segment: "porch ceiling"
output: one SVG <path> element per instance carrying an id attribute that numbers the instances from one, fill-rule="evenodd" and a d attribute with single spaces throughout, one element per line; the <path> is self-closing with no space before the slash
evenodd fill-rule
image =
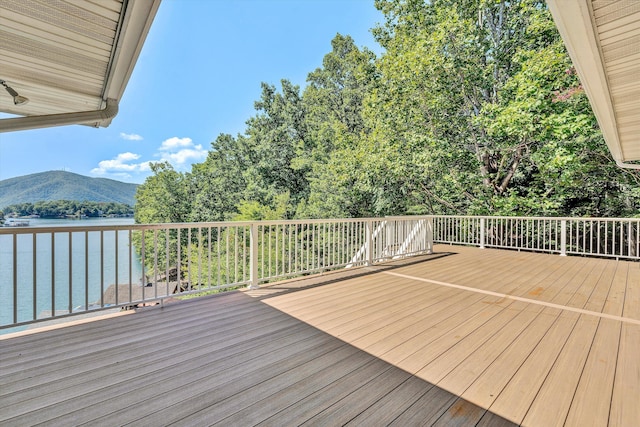
<path id="1" fill-rule="evenodd" d="M 0 112 L 23 116 L 38 116 L 84 112 L 106 109 L 108 99 L 114 115 L 161 0 L 0 0 L 0 77 L 20 95 L 28 98 L 29 102 L 22 105 L 14 105 L 13 99 L 4 88 L 0 88 Z M 109 125 L 112 117 L 105 115 L 83 123 L 97 127 Z M 6 123 L 16 119 L 2 119 L 0 123 L 0 129 L 5 130 Z M 34 122 L 33 118 L 22 121 Z"/>
<path id="2" fill-rule="evenodd" d="M 619 165 L 631 161 L 640 161 L 640 1 L 634 0 L 547 0 L 551 12 L 582 82 L 610 151 Z M 625 165 L 639 167 L 638 165 Z"/>

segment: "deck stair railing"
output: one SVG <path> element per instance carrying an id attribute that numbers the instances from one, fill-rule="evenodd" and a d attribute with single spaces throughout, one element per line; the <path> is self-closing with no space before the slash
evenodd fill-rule
<path id="1" fill-rule="evenodd" d="M 571 255 L 596 256 L 640 260 L 640 218 L 614 219 L 441 216 L 407 216 L 378 218 L 136 225 L 0 228 L 0 330 L 53 318 L 64 317 L 116 307 L 128 307 L 150 304 L 181 295 L 194 295 L 248 286 L 255 288 L 264 283 L 335 269 L 364 265 L 431 252 L 434 243 L 473 245 L 483 248 L 498 248 L 535 251 Z"/>
<path id="2" fill-rule="evenodd" d="M 360 246 L 354 255 L 351 260 L 345 267 L 349 268 L 359 264 L 363 259 L 367 263 L 373 261 L 367 256 L 369 251 L 370 254 L 373 246 L 369 247 L 369 242 L 372 242 L 376 240 L 380 234 L 385 228 L 387 221 L 385 220 L 380 220 L 374 225 L 373 221 L 368 221 L 366 225 L 370 231 L 367 231 L 366 235 L 369 236 L 369 240 L 365 240 L 364 244 Z"/>
<path id="3" fill-rule="evenodd" d="M 432 249 L 432 219 L 428 217 L 386 217 L 385 219 L 367 220 L 371 230 L 370 237 L 358 250 L 350 263 L 346 265 L 347 268 L 357 265 L 358 261 L 365 259 L 367 264 L 406 257 L 418 254 L 429 253 Z"/>
<path id="4" fill-rule="evenodd" d="M 383 232 L 374 236 L 373 262 L 378 262 L 390 259 L 397 259 L 419 254 L 431 252 L 432 248 L 430 243 L 431 239 L 431 229 L 432 219 L 428 217 L 417 217 L 413 218 L 405 217 L 387 217 L 384 221 L 380 221 L 380 225 L 384 225 Z"/>

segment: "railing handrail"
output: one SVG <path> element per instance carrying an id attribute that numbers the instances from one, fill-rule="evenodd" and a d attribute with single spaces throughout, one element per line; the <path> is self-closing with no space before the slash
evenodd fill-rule
<path id="1" fill-rule="evenodd" d="M 454 218 L 477 219 L 481 218 L 490 219 L 509 219 L 532 220 L 566 220 L 604 221 L 640 221 L 640 217 L 619 217 L 615 218 L 611 217 L 567 217 L 545 216 L 507 216 L 503 215 L 499 216 L 489 215 L 426 215 L 429 217 Z"/>
<path id="2" fill-rule="evenodd" d="M 153 223 L 122 225 L 89 225 L 55 226 L 4 227 L 0 227 L 0 234 L 30 234 L 35 230 L 40 233 L 81 231 L 134 230 L 147 230 L 173 228 L 180 229 L 237 226 L 249 227 L 254 224 L 269 226 L 272 225 L 299 225 L 311 223 L 338 223 L 349 222 L 353 223 L 371 220 L 373 221 L 387 218 L 387 217 L 377 218 L 346 218 L 312 219 L 272 220 L 262 220 L 250 221 L 246 220 L 234 221 L 194 222 L 168 223 Z M 405 217 L 389 217 L 390 218 L 414 218 L 409 216 Z"/>
<path id="3" fill-rule="evenodd" d="M 487 219 L 550 220 L 585 221 L 604 221 L 608 222 L 625 221 L 640 221 L 640 217 L 621 217 L 617 218 L 605 217 L 566 217 L 544 216 L 513 216 L 473 215 L 414 215 L 356 218 L 331 218 L 309 219 L 275 220 L 261 220 L 251 221 L 247 220 L 233 221 L 193 222 L 169 223 L 153 223 L 122 225 L 93 225 L 51 226 L 7 227 L 0 227 L 0 234 L 32 234 L 34 229 L 41 233 L 79 231 L 146 230 L 174 228 L 178 229 L 238 226 L 249 227 L 254 224 L 263 225 L 299 225 L 311 223 L 327 223 L 358 222 L 388 220 L 405 220 L 429 218 L 453 218 L 476 219 L 483 218 Z"/>

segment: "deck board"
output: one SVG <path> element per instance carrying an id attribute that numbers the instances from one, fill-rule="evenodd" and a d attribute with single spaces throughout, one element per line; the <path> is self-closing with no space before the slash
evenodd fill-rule
<path id="1" fill-rule="evenodd" d="M 613 321 L 600 318 L 580 380 L 577 385 L 573 400 L 566 421 L 570 425 L 576 425 L 590 423 L 602 425 L 608 422 L 613 385 L 618 353 L 611 349 L 618 349 L 620 333 L 621 322 Z M 629 263 L 618 263 L 611 285 L 603 306 L 602 312 L 617 315 L 622 314 L 628 274 Z"/>
<path id="2" fill-rule="evenodd" d="M 583 370 L 599 320 L 591 316 L 581 315 L 573 331 L 540 389 L 537 397 L 530 407 L 524 420 L 524 425 L 536 425 L 545 426 L 563 425 L 574 397 L 576 388 Z"/>
<path id="3" fill-rule="evenodd" d="M 563 425 L 628 426 L 640 419 L 640 323 L 640 263 L 633 262 L 448 246 L 436 246 L 437 254 L 285 281 L 253 291 L 235 292 L 133 311 L 125 314 L 42 331 L 0 336 L 0 424 L 107 425 L 145 424 L 212 425 L 377 425 L 508 426 L 518 424 L 538 426 Z"/>
<path id="4" fill-rule="evenodd" d="M 623 324 L 621 330 L 620 340 L 614 385 L 611 404 L 611 410 L 609 416 L 609 425 L 618 426 L 634 425 L 640 418 L 640 406 L 638 402 L 640 394 L 640 358 L 638 355 L 640 352 L 640 326 L 627 324 Z"/>
<path id="5" fill-rule="evenodd" d="M 180 421 L 189 425 L 210 425 L 219 422 L 229 423 L 226 418 L 230 417 L 249 406 L 257 400 L 263 402 L 278 391 L 293 386 L 301 376 L 312 377 L 327 366 L 338 363 L 354 353 L 353 349 L 333 339 L 332 342 L 311 348 L 303 353 L 279 361 L 275 358 L 271 358 L 271 363 L 279 365 L 277 370 L 266 370 L 256 371 L 242 380 L 231 383 L 225 383 L 221 388 L 210 391 L 205 389 L 202 394 L 184 400 L 176 399 L 169 405 L 160 409 L 150 417 L 146 417 L 144 421 L 156 424 L 161 424 Z M 253 399 L 237 399 L 238 394 L 250 395 Z M 249 411 L 245 416 L 243 422 L 254 415 Z"/>
<path id="6" fill-rule="evenodd" d="M 463 390 L 459 395 L 463 395 L 476 380 L 489 366 L 495 360 L 504 352 L 507 345 L 517 339 L 525 331 L 540 326 L 534 323 L 544 309 L 540 307 L 531 307 L 527 309 L 522 309 L 520 314 L 494 333 L 489 339 L 479 341 L 473 348 L 467 344 L 468 348 L 464 352 L 458 351 L 456 357 L 449 352 L 440 357 L 446 362 L 438 364 L 433 363 L 428 366 L 431 371 L 441 366 L 441 372 L 434 371 L 432 375 L 443 378 L 436 385 L 448 390 Z"/>
<path id="7" fill-rule="evenodd" d="M 398 393 L 406 397 L 400 401 L 395 394 L 389 393 L 382 397 L 376 402 L 360 413 L 346 424 L 348 426 L 371 425 L 386 425 L 391 423 L 397 417 L 397 413 L 405 411 L 419 399 L 425 392 L 425 387 L 423 382 L 414 376 L 412 376 L 398 386 Z"/>
<path id="8" fill-rule="evenodd" d="M 555 310 L 551 310 L 557 312 L 549 315 L 556 317 L 555 321 L 551 327 L 537 344 L 492 404 L 489 409 L 499 414 L 508 414 L 507 418 L 519 424 L 521 423 L 528 411 L 548 373 L 562 348 L 564 343 L 574 327 L 579 315 L 572 313 L 563 314 Z"/>
<path id="9" fill-rule="evenodd" d="M 448 376 L 454 369 L 459 368 L 461 364 L 472 355 L 477 353 L 482 346 L 500 332 L 504 332 L 509 326 L 519 325 L 519 321 L 514 323 L 513 310 L 518 310 L 521 315 L 524 304 L 517 302 L 512 302 L 484 323 L 480 324 L 473 332 L 464 337 L 456 338 L 452 345 L 422 368 L 416 372 L 417 377 L 427 378 L 432 382 L 449 390 L 465 390 L 464 381 L 469 379 L 467 375 L 457 376 Z M 469 364 L 463 364 L 463 371 L 472 368 Z M 441 384 L 444 377 L 448 380 Z"/>
<path id="10" fill-rule="evenodd" d="M 322 369 L 302 379 L 293 377 L 298 380 L 288 387 L 277 390 L 272 394 L 261 399 L 254 399 L 246 402 L 247 406 L 224 419 L 220 421 L 221 425 L 244 425 L 251 424 L 248 420 L 255 420 L 254 423 L 267 419 L 275 413 L 288 410 L 295 407 L 299 401 L 319 390 L 324 389 L 348 374 L 372 362 L 371 356 L 359 351 L 353 347 L 345 346 L 344 350 L 353 352 L 343 359 L 333 361 Z M 207 408 L 207 412 L 211 411 L 215 413 L 215 408 Z M 418 386 L 421 390 L 425 385 L 419 382 Z"/>
<path id="11" fill-rule="evenodd" d="M 617 352 L 610 349 L 618 349 L 621 322 L 604 319 L 600 319 L 596 333 L 570 408 L 566 421 L 567 425 L 604 425 L 608 422 L 615 371 L 618 356 Z"/>
<path id="12" fill-rule="evenodd" d="M 407 409 L 394 419 L 389 425 L 397 427 L 426 425 L 424 426 L 431 426 L 456 402 L 457 396 L 451 393 L 443 393 L 436 387 L 432 387 Z M 469 425 L 473 425 L 471 422 Z"/>
<path id="13" fill-rule="evenodd" d="M 322 425 L 342 425 L 348 422 L 375 403 L 385 395 L 390 393 L 399 387 L 399 385 L 410 378 L 410 374 L 394 367 L 390 367 L 379 375 L 374 376 L 356 390 L 325 409 L 300 425 L 309 425 L 313 426 Z"/>
<path id="14" fill-rule="evenodd" d="M 625 301 L 623 311 L 623 316 L 636 319 L 640 319 L 640 286 L 636 286 L 640 281 L 640 263 L 629 265 Z"/>
<path id="15" fill-rule="evenodd" d="M 486 369 L 473 378 L 473 383 L 462 393 L 462 397 L 479 406 L 489 408 L 497 398 L 534 349 L 536 344 L 543 338 L 556 320 L 556 316 L 550 312 L 554 309 L 546 308 L 534 320 L 534 325 L 528 327 L 502 349 L 502 353 L 492 360 Z"/>
<path id="16" fill-rule="evenodd" d="M 398 340 L 390 340 L 373 343 L 366 349 L 372 352 L 387 361 L 396 364 L 409 359 L 418 351 L 445 335 L 486 308 L 484 304 L 478 303 L 481 297 L 475 296 L 463 300 L 457 299 L 443 310 L 433 313 L 428 317 L 420 328 L 405 328 L 402 333 L 397 335 Z M 417 369 L 423 366 L 419 360 Z"/>
<path id="17" fill-rule="evenodd" d="M 640 325 L 622 323 L 618 354 L 609 421 L 610 425 L 632 425 L 640 419 L 640 406 L 637 402 L 640 395 L 640 353 Z M 623 313 L 626 318 L 640 319 L 640 269 L 640 262 L 629 266 Z"/>

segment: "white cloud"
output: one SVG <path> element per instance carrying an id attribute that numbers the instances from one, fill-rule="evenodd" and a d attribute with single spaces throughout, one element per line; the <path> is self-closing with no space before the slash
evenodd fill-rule
<path id="1" fill-rule="evenodd" d="M 164 161 L 168 162 L 178 169 L 181 169 L 181 167 L 191 163 L 203 161 L 207 156 L 208 152 L 200 144 L 195 145 L 190 138 L 186 137 L 184 138 L 172 137 L 162 142 L 158 156 Z"/>
<path id="2" fill-rule="evenodd" d="M 191 161 L 192 163 L 204 160 L 207 155 L 207 151 L 202 149 L 202 145 L 198 145 L 191 149 L 186 149 L 180 150 L 174 153 L 163 153 L 161 156 L 162 160 L 165 160 L 169 162 L 174 165 L 183 165 Z"/>
<path id="3" fill-rule="evenodd" d="M 161 146 L 160 146 L 159 150 L 164 151 L 172 151 L 177 149 L 184 148 L 192 147 L 193 145 L 192 139 L 187 137 L 183 138 L 173 137 L 162 142 Z"/>
<path id="4" fill-rule="evenodd" d="M 114 159 L 100 161 L 97 168 L 92 169 L 91 173 L 99 175 L 112 174 L 119 174 L 131 172 L 141 172 L 150 170 L 149 163 L 148 161 L 145 162 L 135 163 L 141 156 L 138 154 L 128 152 L 118 154 Z"/>
<path id="5" fill-rule="evenodd" d="M 177 170 L 186 170 L 191 164 L 204 161 L 208 155 L 208 151 L 199 144 L 194 144 L 191 138 L 186 137 L 184 138 L 172 137 L 162 142 L 154 156 L 157 159 L 153 161 L 141 161 L 141 155 L 130 152 L 120 153 L 115 158 L 100 161 L 97 167 L 91 170 L 91 173 L 95 175 L 115 177 L 125 179 L 131 178 L 133 174 L 144 174 L 151 171 L 150 164 L 158 161 L 165 161 L 169 163 Z"/>
<path id="6" fill-rule="evenodd" d="M 126 140 L 135 141 L 139 141 L 143 140 L 143 137 L 141 135 L 135 134 L 129 134 L 122 132 L 121 131 L 120 136 L 121 138 Z"/>

